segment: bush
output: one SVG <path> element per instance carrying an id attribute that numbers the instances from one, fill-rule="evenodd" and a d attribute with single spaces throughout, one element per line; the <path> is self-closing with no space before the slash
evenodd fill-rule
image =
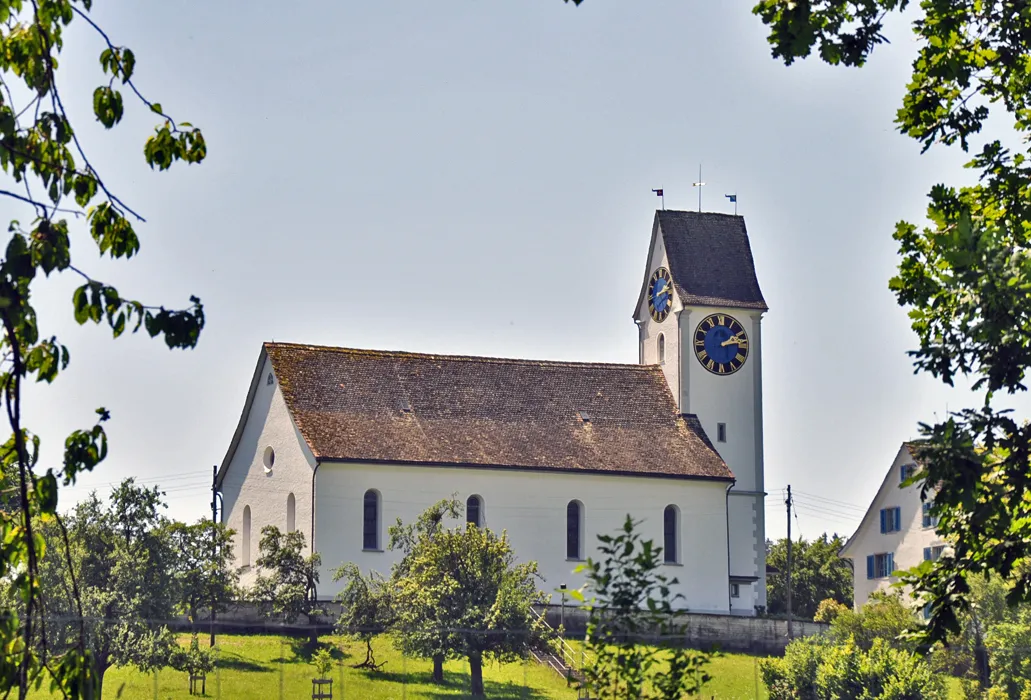
<path id="1" fill-rule="evenodd" d="M 874 640 L 869 650 L 863 650 L 852 637 L 839 644 L 827 638 L 816 637 L 793 641 L 788 645 L 784 658 L 760 660 L 760 671 L 771 700 L 946 700 L 948 695 L 944 681 L 922 658 L 909 651 L 893 647 L 884 640 Z"/>
<path id="2" fill-rule="evenodd" d="M 865 651 L 870 650 L 875 640 L 880 639 L 888 641 L 893 647 L 915 651 L 915 643 L 900 639 L 901 634 L 917 629 L 919 625 L 913 610 L 904 603 L 900 595 L 896 593 L 877 592 L 871 595 L 867 603 L 857 611 L 846 609 L 840 612 L 831 622 L 830 636 L 835 642 L 844 644 L 848 639 L 853 639 L 857 647 Z"/>
<path id="3" fill-rule="evenodd" d="M 985 643 L 990 653 L 991 680 L 993 689 L 997 687 L 1003 689 L 1009 698 L 1019 698 L 1026 687 L 1031 687 L 1031 615 L 1022 612 L 1017 622 L 1001 622 L 990 627 L 985 638 Z"/>
<path id="4" fill-rule="evenodd" d="M 851 608 L 833 599 L 829 598 L 820 602 L 814 615 L 814 621 L 830 623 L 843 613 L 850 612 Z"/>

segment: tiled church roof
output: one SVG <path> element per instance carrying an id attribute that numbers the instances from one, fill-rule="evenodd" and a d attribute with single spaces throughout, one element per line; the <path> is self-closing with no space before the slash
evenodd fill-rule
<path id="1" fill-rule="evenodd" d="M 719 213 L 661 210 L 656 212 L 655 225 L 661 229 L 673 282 L 683 304 L 767 310 L 756 276 L 747 233 L 743 217 Z"/>
<path id="2" fill-rule="evenodd" d="M 418 354 L 269 343 L 265 347 L 296 425 L 317 459 L 334 460 L 544 469 L 730 480 L 733 476 L 704 433 L 696 416 L 680 416 L 659 366 L 553 362 Z"/>

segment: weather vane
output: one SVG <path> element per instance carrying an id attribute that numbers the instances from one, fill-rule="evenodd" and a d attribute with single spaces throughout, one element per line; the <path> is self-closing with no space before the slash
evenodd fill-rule
<path id="1" fill-rule="evenodd" d="M 662 209 L 665 210 L 664 203 L 664 191 L 661 187 L 657 189 L 652 189 L 653 193 L 660 197 L 662 201 Z"/>
<path id="2" fill-rule="evenodd" d="M 734 205 L 734 215 L 737 216 L 737 194 L 736 193 L 732 194 L 725 194 L 725 197 L 729 199 Z"/>
<path id="3" fill-rule="evenodd" d="M 702 208 L 702 191 L 701 189 L 706 183 L 702 181 L 702 169 L 700 164 L 699 167 L 699 172 L 698 181 L 694 182 L 692 186 L 698 188 L 698 211 L 701 212 Z"/>

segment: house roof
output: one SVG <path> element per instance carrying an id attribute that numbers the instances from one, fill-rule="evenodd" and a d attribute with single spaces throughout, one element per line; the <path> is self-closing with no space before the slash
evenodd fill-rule
<path id="1" fill-rule="evenodd" d="M 902 451 L 906 451 L 908 458 L 919 463 L 914 451 L 920 448 L 921 441 L 909 441 L 902 444 L 876 493 L 870 503 L 859 525 L 856 530 L 839 551 L 839 556 L 843 558 L 852 558 L 848 553 L 860 534 L 867 526 L 867 522 L 872 523 L 881 494 L 885 491 L 889 483 L 897 485 L 899 476 L 894 467 Z"/>
<path id="2" fill-rule="evenodd" d="M 686 305 L 723 307 L 768 310 L 757 280 L 744 217 L 719 213 L 661 210 L 656 212 L 653 229 L 661 230 L 673 282 L 682 303 Z"/>
<path id="3" fill-rule="evenodd" d="M 294 422 L 317 460 L 521 468 L 730 480 L 734 477 L 711 443 L 694 415 L 678 415 L 676 404 L 658 366 L 557 362 L 420 354 L 266 342 L 264 346 Z"/>

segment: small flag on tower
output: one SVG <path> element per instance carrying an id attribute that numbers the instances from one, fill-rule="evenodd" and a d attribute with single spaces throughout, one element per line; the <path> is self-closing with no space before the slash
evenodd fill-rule
<path id="1" fill-rule="evenodd" d="M 663 197 L 663 189 L 659 188 L 661 189 L 655 189 L 651 190 L 657 195 L 655 196 Z"/>
<path id="2" fill-rule="evenodd" d="M 737 195 L 735 194 L 726 194 L 725 197 L 729 199 L 731 203 L 736 203 L 737 201 Z"/>

